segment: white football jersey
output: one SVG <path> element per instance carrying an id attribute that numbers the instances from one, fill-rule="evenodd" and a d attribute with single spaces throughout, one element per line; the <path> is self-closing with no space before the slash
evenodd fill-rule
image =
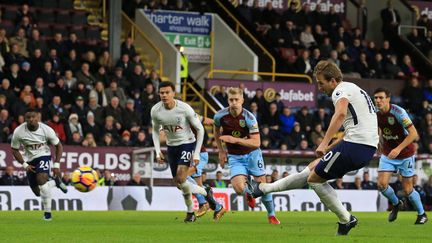
<path id="1" fill-rule="evenodd" d="M 341 82 L 335 89 L 332 94 L 332 101 L 335 106 L 339 99 L 344 98 L 348 99 L 349 102 L 347 114 L 343 124 L 345 131 L 344 140 L 350 142 L 369 145 L 372 146 L 377 147 L 379 141 L 378 128 L 378 124 L 375 106 L 368 94 L 354 83 L 346 82 Z"/>
<path id="2" fill-rule="evenodd" d="M 19 149 L 22 144 L 24 148 L 24 155 L 27 159 L 29 161 L 42 156 L 51 156 L 49 144 L 56 145 L 60 142 L 53 129 L 47 125 L 43 123 L 39 122 L 39 128 L 35 131 L 30 131 L 27 127 L 26 121 L 15 129 L 13 134 L 11 143 L 11 147 L 15 149 Z"/>
<path id="3" fill-rule="evenodd" d="M 168 146 L 178 146 L 178 145 L 191 143 L 196 141 L 195 136 L 191 129 L 191 123 L 194 127 L 198 126 L 203 127 L 197 115 L 193 109 L 187 104 L 179 100 L 175 100 L 176 104 L 174 108 L 170 110 L 167 110 L 161 101 L 154 105 L 151 110 L 152 124 L 154 129 L 163 129 L 166 135 L 166 142 Z"/>

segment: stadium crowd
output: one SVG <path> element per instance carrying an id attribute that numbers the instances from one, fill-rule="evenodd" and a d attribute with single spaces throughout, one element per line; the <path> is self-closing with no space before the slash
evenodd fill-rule
<path id="1" fill-rule="evenodd" d="M 36 109 L 42 113 L 41 119 L 54 129 L 63 144 L 88 147 L 109 146 L 128 146 L 147 147 L 152 146 L 150 123 L 150 109 L 159 99 L 157 92 L 160 79 L 157 70 L 149 70 L 144 64 L 132 38 L 126 38 L 121 45 L 121 59 L 113 60 L 103 40 L 92 41 L 81 39 L 72 31 L 66 36 L 60 32 L 55 32 L 52 36 L 44 35 L 38 28 L 39 22 L 32 13 L 32 6 L 22 5 L 13 19 L 15 30 L 6 29 L 0 22 L 0 143 L 9 143 L 14 129 L 24 121 L 24 113 L 29 109 Z M 432 153 L 432 77 L 418 72 L 409 55 L 405 55 L 399 60 L 400 55 L 386 40 L 379 49 L 373 40 L 364 40 L 365 33 L 359 28 L 351 29 L 331 8 L 330 13 L 322 13 L 319 6 L 312 12 L 306 3 L 300 12 L 294 11 L 295 6 L 279 15 L 269 3 L 264 10 L 243 4 L 238 7 L 239 12 L 256 26 L 257 31 L 265 37 L 284 55 L 283 51 L 292 50 L 297 59 L 289 60 L 299 73 L 311 74 L 315 64 L 321 59 L 330 59 L 338 65 L 346 76 L 370 78 L 406 79 L 406 86 L 401 94 L 395 94 L 395 100 L 409 111 L 422 138 L 416 143 L 419 153 Z M 306 107 L 285 107 L 279 94 L 274 101 L 269 102 L 264 98 L 263 91 L 258 89 L 253 99 L 245 96 L 245 106 L 256 116 L 261 128 L 261 148 L 266 149 L 294 150 L 312 151 L 320 142 L 330 122 L 331 108 L 323 106 L 313 109 Z M 132 17 L 136 8 L 175 10 L 205 10 L 205 0 L 202 5 L 194 7 L 187 1 L 142 1 L 136 0 L 122 6 Z M 417 24 L 429 28 L 426 35 L 413 31 L 408 38 L 427 54 L 432 48 L 432 23 L 423 15 Z M 365 189 L 369 180 L 358 178 L 355 183 L 347 186 L 341 180 L 334 183 L 339 188 Z M 14 185 L 23 183 L 7 167 L 0 184 Z M 422 189 L 425 203 L 432 201 L 432 176 Z M 224 86 L 215 96 L 223 105 L 228 105 Z M 104 185 L 113 185 L 109 171 L 104 171 Z M 130 184 L 142 184 L 136 175 Z M 212 182 L 216 187 L 226 182 L 218 180 Z M 216 147 L 211 138 L 206 144 L 210 147 Z M 64 181 L 68 181 L 69 174 L 65 172 Z M 274 180 L 276 176 L 269 175 L 269 180 Z"/>

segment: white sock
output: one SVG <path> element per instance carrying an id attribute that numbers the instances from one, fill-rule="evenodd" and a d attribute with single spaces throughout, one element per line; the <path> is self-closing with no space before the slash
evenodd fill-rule
<path id="1" fill-rule="evenodd" d="M 290 175 L 284 178 L 282 178 L 272 183 L 262 183 L 259 185 L 259 189 L 265 193 L 263 194 L 267 194 L 273 192 L 277 192 L 294 189 L 300 189 L 307 185 L 307 179 L 309 175 L 310 171 L 309 167 L 306 167 L 304 170 L 299 173 Z"/>
<path id="2" fill-rule="evenodd" d="M 342 204 L 340 200 L 338 200 L 336 191 L 326 182 L 327 183 L 309 183 L 309 184 L 320 198 L 322 203 L 324 203 L 326 207 L 332 211 L 332 212 L 336 214 L 339 219 L 339 222 L 344 224 L 349 222 L 350 220 L 350 214 L 347 210 Z"/>
<path id="3" fill-rule="evenodd" d="M 52 197 L 51 192 L 51 184 L 47 182 L 47 183 L 43 184 L 45 185 L 39 186 L 41 198 L 42 203 L 45 212 L 51 212 Z M 55 183 L 54 184 L 55 186 Z"/>
<path id="4" fill-rule="evenodd" d="M 187 183 L 190 189 L 190 192 L 193 194 L 200 194 L 204 196 L 207 196 L 207 194 L 206 190 L 202 187 L 201 187 L 196 184 L 194 184 L 188 181 L 184 182 Z"/>
<path id="5" fill-rule="evenodd" d="M 183 193 L 184 200 L 187 207 L 187 212 L 189 213 L 193 212 L 193 207 L 192 196 L 190 188 L 190 183 L 185 182 L 181 184 L 180 185 L 180 189 Z"/>

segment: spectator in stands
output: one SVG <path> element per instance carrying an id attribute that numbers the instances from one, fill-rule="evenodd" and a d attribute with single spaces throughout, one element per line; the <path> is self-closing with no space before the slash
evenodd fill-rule
<path id="1" fill-rule="evenodd" d="M 308 138 L 307 133 L 301 130 L 300 124 L 297 121 L 294 125 L 293 131 L 292 132 L 288 138 L 290 147 L 293 148 L 297 147 L 300 143 L 301 141 Z"/>
<path id="2" fill-rule="evenodd" d="M 216 178 L 213 182 L 213 187 L 218 188 L 227 188 L 227 184 L 226 183 L 223 179 L 223 175 L 221 171 L 217 171 L 216 174 Z"/>
<path id="3" fill-rule="evenodd" d="M 269 29 L 267 33 L 267 36 L 271 43 L 272 47 L 277 48 L 284 47 L 285 45 L 285 39 L 283 38 L 283 34 L 281 29 L 280 28 L 280 23 L 277 22 L 272 25 L 272 28 Z"/>
<path id="4" fill-rule="evenodd" d="M 89 63 L 84 62 L 81 66 L 81 68 L 77 73 L 76 71 L 75 77 L 76 77 L 78 82 L 83 82 L 86 88 L 87 89 L 92 89 L 95 84 L 97 80 L 96 79 L 90 71 L 90 67 Z"/>
<path id="5" fill-rule="evenodd" d="M 69 90 L 75 89 L 77 85 L 77 80 L 73 75 L 73 74 L 72 70 L 69 69 L 65 71 L 65 74 L 63 78 L 65 82 L 65 83 Z"/>
<path id="6" fill-rule="evenodd" d="M 313 130 L 310 135 L 310 139 L 313 143 L 314 142 L 319 138 L 324 138 L 325 133 L 322 128 L 322 125 L 320 123 L 316 123 Z"/>
<path id="7" fill-rule="evenodd" d="M 139 173 L 135 173 L 130 181 L 129 181 L 127 185 L 130 186 L 146 186 L 146 185 L 143 180 L 142 181 L 141 174 Z"/>
<path id="8" fill-rule="evenodd" d="M 106 70 L 104 66 L 100 66 L 97 71 L 95 75 L 94 75 L 96 79 L 96 80 L 101 81 L 102 81 L 103 84 L 108 83 L 109 83 L 110 77 Z"/>
<path id="9" fill-rule="evenodd" d="M 109 116 L 106 116 L 104 126 L 102 130 L 105 135 L 109 133 L 113 138 L 116 141 L 114 142 L 118 142 L 120 140 L 119 131 L 122 127 L 121 123 L 112 116 L 111 115 L 107 115 Z"/>
<path id="10" fill-rule="evenodd" d="M 134 56 L 136 55 L 136 51 L 135 47 L 133 43 L 134 42 L 132 38 L 131 37 L 127 37 L 125 41 L 121 44 L 121 55 L 127 54 L 128 56 L 129 57 Z"/>
<path id="11" fill-rule="evenodd" d="M 36 101 L 34 95 L 32 91 L 32 89 L 29 85 L 25 85 L 23 89 L 21 90 L 20 94 L 20 98 L 23 99 L 25 97 L 30 97 L 30 101 L 29 106 L 30 108 L 34 108 L 36 104 Z"/>
<path id="12" fill-rule="evenodd" d="M 99 142 L 103 134 L 102 133 L 100 125 L 98 125 L 95 121 L 95 116 L 93 112 L 91 111 L 87 112 L 86 121 L 83 126 L 83 134 L 88 135 L 86 134 L 92 134 L 93 138 L 97 141 L 95 142 Z M 87 135 L 86 137 L 87 140 Z"/>
<path id="13" fill-rule="evenodd" d="M 134 103 L 135 103 L 133 99 L 128 99 L 126 103 L 125 109 L 123 111 L 123 117 L 128 118 L 126 119 L 125 119 L 123 124 L 124 129 L 130 130 L 133 126 L 134 124 L 140 126 L 141 124 L 141 114 L 134 110 Z"/>
<path id="14" fill-rule="evenodd" d="M 104 108 L 105 110 L 104 115 L 105 113 L 105 117 L 112 116 L 115 120 L 117 129 L 119 129 L 121 128 L 121 124 L 123 124 L 123 118 L 122 116 L 124 112 L 123 110 L 124 110 L 120 105 L 120 101 L 118 97 L 117 96 L 113 96 L 109 105 Z"/>
<path id="15" fill-rule="evenodd" d="M 312 29 L 310 25 L 306 25 L 304 31 L 301 32 L 300 37 L 300 41 L 303 46 L 308 49 L 312 47 L 317 45 L 316 41 L 312 33 Z"/>
<path id="16" fill-rule="evenodd" d="M 5 66 L 10 67 L 10 65 L 14 64 L 15 63 L 21 65 L 25 58 L 20 52 L 20 48 L 18 44 L 16 43 L 11 43 L 10 47 L 10 51 L 4 55 Z"/>
<path id="17" fill-rule="evenodd" d="M 432 125 L 428 125 L 427 128 L 426 132 L 421 138 L 422 145 L 424 149 L 424 152 L 429 153 L 429 154 L 432 153 Z"/>
<path id="18" fill-rule="evenodd" d="M 263 124 L 268 126 L 270 129 L 270 133 L 277 133 L 279 129 L 280 122 L 279 121 L 279 114 L 277 110 L 277 106 L 275 103 L 271 103 L 269 106 L 269 114 L 265 116 L 263 120 Z"/>
<path id="19" fill-rule="evenodd" d="M 384 37 L 386 37 L 392 34 L 395 34 L 399 25 L 401 21 L 401 20 L 400 16 L 397 10 L 393 8 L 393 0 L 388 0 L 387 4 L 387 8 L 381 10 L 382 28 L 382 32 Z"/>
<path id="20" fill-rule="evenodd" d="M 15 24 L 16 25 L 21 22 L 24 17 L 28 17 L 32 23 L 37 23 L 37 21 L 33 13 L 31 12 L 28 4 L 23 4 L 22 6 L 16 13 L 14 22 Z"/>
<path id="21" fill-rule="evenodd" d="M 329 58 L 327 60 L 332 62 L 336 64 L 339 68 L 340 67 L 340 63 L 341 63 L 338 57 L 338 52 L 335 50 L 331 50 Z"/>
<path id="22" fill-rule="evenodd" d="M 153 71 L 152 69 L 149 76 L 146 80 L 145 83 L 146 85 L 151 82 L 153 84 L 155 92 L 156 91 L 158 91 L 159 87 L 159 82 L 160 84 L 161 80 L 157 71 L 153 69 Z"/>
<path id="23" fill-rule="evenodd" d="M 10 82 L 12 87 L 13 87 L 16 92 L 20 91 L 24 86 L 30 86 L 31 88 L 30 84 L 25 85 L 22 83 L 24 83 L 21 75 L 19 71 L 20 69 L 19 65 L 16 63 L 15 63 L 10 66 L 10 69 L 6 77 Z"/>
<path id="24" fill-rule="evenodd" d="M 424 33 L 423 36 L 420 36 L 418 30 L 414 28 L 413 28 L 410 34 L 408 34 L 407 39 L 415 46 L 420 50 L 423 50 L 423 48 L 425 44 L 425 37 Z M 421 32 L 423 32 L 422 30 Z"/>
<path id="25" fill-rule="evenodd" d="M 48 43 L 49 49 L 56 49 L 58 55 L 63 56 L 67 53 L 67 47 L 63 39 L 63 37 L 62 33 L 58 32 L 54 34 L 54 39 L 49 42 Z"/>
<path id="26" fill-rule="evenodd" d="M 428 178 L 428 181 L 423 185 L 423 189 L 425 193 L 425 205 L 427 210 L 430 210 L 432 206 L 432 176 L 431 174 Z"/>
<path id="27" fill-rule="evenodd" d="M 389 60 L 386 64 L 385 68 L 386 72 L 386 77 L 392 79 L 396 78 L 400 78 L 404 77 L 405 74 L 404 73 L 398 64 L 396 55 L 391 55 Z"/>
<path id="28" fill-rule="evenodd" d="M 124 107 L 127 99 L 127 97 L 123 89 L 124 88 L 119 87 L 117 82 L 114 78 L 112 81 L 111 79 L 110 85 L 109 87 L 105 89 L 105 92 L 107 100 L 111 100 L 111 105 L 112 103 L 112 99 L 115 97 L 117 97 L 119 101 L 120 106 L 123 107 Z"/>
<path id="29" fill-rule="evenodd" d="M 285 46 L 285 47 L 290 48 L 298 48 L 300 44 L 300 42 L 298 34 L 296 30 L 295 29 L 294 23 L 291 21 L 286 21 L 285 27 L 282 32 L 284 40 Z"/>
<path id="30" fill-rule="evenodd" d="M 30 64 L 32 72 L 34 72 L 35 76 L 42 76 L 44 69 L 44 64 L 46 59 L 43 55 L 42 57 L 42 53 L 41 49 L 37 48 L 34 51 L 32 56 L 29 61 L 30 61 Z"/>
<path id="31" fill-rule="evenodd" d="M 331 43 L 331 41 L 329 37 L 325 37 L 323 43 L 319 46 L 320 50 L 323 57 L 329 57 L 331 55 L 331 51 L 333 51 L 333 47 Z M 335 49 L 334 51 L 336 51 Z"/>
<path id="32" fill-rule="evenodd" d="M 150 140 L 148 139 L 146 134 L 145 131 L 141 130 L 140 130 L 137 135 L 136 137 L 135 146 L 138 147 L 150 147 L 152 144 Z"/>
<path id="33" fill-rule="evenodd" d="M 349 45 L 347 51 L 348 56 L 353 60 L 358 60 L 363 50 L 362 51 L 361 40 L 359 39 L 354 39 L 354 40 L 352 44 L 353 45 Z"/>
<path id="34" fill-rule="evenodd" d="M 108 105 L 107 97 L 105 92 L 104 85 L 102 81 L 97 81 L 95 87 L 90 91 L 89 96 L 90 97 L 94 97 L 96 100 L 96 102 L 99 106 L 104 107 Z"/>
<path id="35" fill-rule="evenodd" d="M 116 63 L 116 67 L 118 67 L 122 68 L 123 72 L 126 77 L 129 77 L 132 72 L 133 65 L 131 64 L 130 57 L 129 55 L 125 53 L 125 54 L 122 55 L 120 60 Z"/>
<path id="36" fill-rule="evenodd" d="M 311 151 L 313 150 L 309 147 L 309 143 L 307 139 L 305 138 L 303 139 L 302 139 L 295 149 L 295 150 L 300 151 Z"/>
<path id="37" fill-rule="evenodd" d="M 72 51 L 71 49 L 66 57 L 62 58 L 63 64 L 63 68 L 66 70 L 71 70 L 75 73 L 78 73 L 80 69 L 82 66 L 81 62 L 77 56 L 77 54 L 76 50 L 72 49 Z"/>
<path id="38" fill-rule="evenodd" d="M 124 130 L 121 137 L 119 144 L 121 146 L 133 146 L 134 144 L 132 140 L 131 139 L 131 134 L 128 130 Z"/>
<path id="39" fill-rule="evenodd" d="M 31 33 L 31 38 L 28 40 L 27 47 L 29 54 L 32 56 L 34 52 L 36 49 L 40 49 L 43 55 L 47 54 L 48 48 L 47 50 L 47 46 L 45 40 L 40 37 L 40 31 L 37 29 L 33 29 Z"/>
<path id="40" fill-rule="evenodd" d="M 423 98 L 423 92 L 419 82 L 418 78 L 414 77 L 410 77 L 409 83 L 402 91 L 401 95 L 405 104 L 405 106 L 408 111 L 417 115 L 419 115 L 421 111 Z"/>
<path id="41" fill-rule="evenodd" d="M 362 53 L 360 53 L 359 58 L 356 62 L 355 65 L 355 71 L 359 73 L 360 74 L 362 78 L 371 78 L 373 75 L 373 73 L 370 67 L 369 68 L 369 63 L 368 63 L 366 54 L 363 51 Z"/>
<path id="42" fill-rule="evenodd" d="M 343 74 L 349 74 L 353 72 L 354 70 L 354 66 L 352 62 L 349 58 L 348 54 L 345 52 L 344 52 L 340 54 L 340 64 L 339 68 L 340 68 Z"/>
<path id="43" fill-rule="evenodd" d="M 88 103 L 89 112 L 92 112 L 94 116 L 95 120 L 95 123 L 100 126 L 103 124 L 104 124 L 104 108 L 97 103 L 97 99 L 96 96 L 92 95 L 89 98 L 89 105 Z"/>
<path id="44" fill-rule="evenodd" d="M 100 66 L 105 68 L 105 70 L 109 71 L 113 71 L 112 70 L 114 66 L 114 62 L 110 53 L 108 52 L 110 51 L 105 50 L 100 56 L 98 60 L 98 63 Z"/>
<path id="45" fill-rule="evenodd" d="M 226 90 L 226 86 L 220 86 L 220 88 L 216 91 L 214 95 L 217 100 L 224 106 L 222 107 L 228 107 L 228 100 Z M 258 104 L 256 103 L 255 103 L 256 105 Z"/>
<path id="46" fill-rule="evenodd" d="M 354 182 L 349 184 L 347 189 L 357 190 L 361 190 L 363 189 L 362 186 L 362 182 L 360 177 L 358 176 L 356 176 L 354 180 Z"/>
<path id="47" fill-rule="evenodd" d="M 331 33 L 336 33 L 338 28 L 341 26 L 342 22 L 340 16 L 341 15 L 337 13 L 334 4 L 332 7 L 331 5 L 329 12 L 327 16 L 328 24 L 328 29 L 327 31 Z"/>
<path id="48" fill-rule="evenodd" d="M 300 124 L 301 130 L 308 133 L 311 131 L 313 124 L 313 117 L 310 113 L 309 115 L 309 110 L 307 106 L 303 106 L 297 113 L 296 115 L 296 119 L 295 120 Z"/>
<path id="49" fill-rule="evenodd" d="M 314 48 L 312 52 L 312 57 L 311 55 L 310 61 L 312 68 L 313 69 L 314 69 L 316 65 L 322 58 L 319 48 Z"/>
<path id="50" fill-rule="evenodd" d="M 76 132 L 79 134 L 82 139 L 83 135 L 83 131 L 81 123 L 79 122 L 79 118 L 77 114 L 75 113 L 71 113 L 69 117 L 68 122 L 65 129 L 68 140 L 68 141 L 72 141 L 72 134 Z"/>
<path id="51" fill-rule="evenodd" d="M 380 79 L 385 77 L 385 61 L 381 53 L 376 53 L 372 61 L 371 62 L 370 69 L 371 73 L 374 78 L 378 78 Z"/>
<path id="52" fill-rule="evenodd" d="M 0 87 L 0 94 L 3 94 L 6 98 L 7 101 L 10 105 L 14 103 L 16 99 L 16 97 L 13 90 L 12 89 L 10 85 L 10 81 L 6 78 L 4 79 L 3 79 L 1 84 Z"/>
<path id="53" fill-rule="evenodd" d="M 271 174 L 271 181 L 274 182 L 278 180 L 279 178 L 279 173 L 277 169 L 274 169 Z"/>
<path id="54" fill-rule="evenodd" d="M 76 33 L 75 32 L 71 32 L 69 35 L 69 39 L 66 41 L 65 42 L 66 49 L 66 53 L 68 53 L 72 50 L 75 50 L 78 55 L 79 56 L 80 56 L 83 50 L 82 51 L 83 46 L 79 41 Z"/>
<path id="55" fill-rule="evenodd" d="M 135 66 L 133 69 L 133 74 L 132 72 L 129 78 L 128 78 L 131 84 L 131 85 L 126 91 L 130 94 L 132 90 L 138 90 L 141 92 L 143 91 L 145 87 L 146 81 L 145 73 L 143 69 L 140 65 L 135 65 Z"/>
<path id="56" fill-rule="evenodd" d="M 14 167 L 12 166 L 7 166 L 4 172 L 5 172 L 3 176 L 0 179 L 0 185 L 11 186 L 22 185 L 22 181 L 15 175 L 14 174 Z"/>
<path id="57" fill-rule="evenodd" d="M 310 54 L 309 50 L 304 50 L 301 55 L 301 57 L 297 58 L 296 62 L 295 63 L 295 67 L 298 73 L 310 75 L 312 75 L 312 71 L 313 71 L 311 62 L 310 58 Z"/>
<path id="58" fill-rule="evenodd" d="M 288 171 L 284 171 L 282 174 L 282 177 L 280 178 L 284 178 L 288 176 L 289 176 L 289 172 Z"/>
<path id="59" fill-rule="evenodd" d="M 36 79 L 35 85 L 33 89 L 34 96 L 37 97 L 42 97 L 44 101 L 45 104 L 47 104 L 51 101 L 53 96 L 51 91 L 49 89 L 48 90 L 44 84 L 44 80 L 40 77 Z"/>
<path id="60" fill-rule="evenodd" d="M 375 182 L 371 181 L 370 182 L 370 177 L 369 172 L 365 171 L 363 174 L 363 181 L 361 183 L 361 188 L 365 190 L 377 190 L 377 184 Z"/>
<path id="61" fill-rule="evenodd" d="M 117 146 L 118 144 L 117 140 L 112 137 L 114 136 L 110 133 L 106 133 L 103 137 L 103 139 L 101 145 L 102 146 L 110 147 Z"/>
<path id="62" fill-rule="evenodd" d="M 266 3 L 266 7 L 262 10 L 262 19 L 267 25 L 271 26 L 275 23 L 280 22 L 281 17 L 278 12 L 275 11 L 273 7 L 273 3 L 271 1 Z"/>
<path id="63" fill-rule="evenodd" d="M 429 78 L 426 83 L 424 88 L 423 89 L 423 96 L 424 100 L 429 101 L 427 102 L 432 103 L 432 78 Z"/>
<path id="64" fill-rule="evenodd" d="M 57 136 L 60 140 L 62 143 L 66 143 L 67 139 L 67 138 L 64 125 L 60 120 L 60 116 L 59 114 L 55 114 L 51 117 L 53 118 L 46 124 L 49 126 L 54 130 Z"/>
<path id="65" fill-rule="evenodd" d="M 393 55 L 396 56 L 396 54 L 392 47 L 391 49 L 390 42 L 388 40 L 384 40 L 383 43 L 382 47 L 381 47 L 380 51 L 383 56 L 385 60 L 390 60 L 390 59 Z"/>
<path id="66" fill-rule="evenodd" d="M 409 77 L 413 76 L 418 77 L 419 75 L 418 71 L 416 69 L 413 65 L 411 61 L 411 57 L 408 55 L 404 55 L 403 59 L 403 63 L 401 65 L 402 72 L 406 75 L 405 76 Z"/>
<path id="67" fill-rule="evenodd" d="M 8 101 L 7 100 L 6 96 L 4 94 L 0 93 L 0 109 L 4 109 L 8 110 L 10 109 L 10 105 Z"/>
<path id="68" fill-rule="evenodd" d="M 73 113 L 77 114 L 79 119 L 80 123 L 82 123 L 86 121 L 87 114 L 88 112 L 88 108 L 85 106 L 83 97 L 82 96 L 78 96 L 75 101 L 75 103 L 72 107 L 71 109 L 71 113 Z"/>
<path id="69" fill-rule="evenodd" d="M 340 190 L 347 189 L 347 185 L 344 183 L 342 178 L 337 178 L 336 180 L 329 184 L 335 189 L 339 189 Z"/>
<path id="70" fill-rule="evenodd" d="M 351 36 L 345 31 L 344 27 L 340 26 L 338 29 L 337 34 L 334 36 L 330 36 L 333 41 L 334 44 L 336 45 L 340 45 L 339 43 L 341 42 L 345 45 L 343 46 L 348 46 L 352 43 L 351 38 Z"/>
<path id="71" fill-rule="evenodd" d="M 20 28 L 16 31 L 16 35 L 9 39 L 10 45 L 17 44 L 19 48 L 19 51 L 18 51 L 23 57 L 27 58 L 29 57 L 27 49 L 27 40 L 25 30 L 22 28 Z"/>
<path id="72" fill-rule="evenodd" d="M 142 121 L 142 125 L 145 126 L 150 126 L 151 124 L 151 120 L 150 113 L 151 109 L 159 100 L 159 96 L 151 83 L 147 83 L 144 91 L 142 94 L 142 115 L 143 113 Z"/>
<path id="73" fill-rule="evenodd" d="M 261 125 L 262 118 L 263 118 L 261 113 L 259 112 L 257 103 L 255 102 L 251 102 L 250 107 L 250 112 L 253 114 L 256 119 L 259 125 L 260 123 Z"/>
<path id="74" fill-rule="evenodd" d="M 264 95 L 263 90 L 260 88 L 259 88 L 255 90 L 255 94 L 253 98 L 252 97 L 251 102 L 255 102 L 258 106 L 258 110 L 262 113 L 264 113 L 267 111 L 268 103 L 265 98 Z"/>
<path id="75" fill-rule="evenodd" d="M 19 75 L 22 79 L 22 85 L 27 85 L 34 86 L 35 80 L 36 80 L 36 76 L 32 70 L 31 71 L 31 66 L 29 62 L 26 61 L 22 63 L 21 68 L 19 71 Z"/>
<path id="76" fill-rule="evenodd" d="M 290 134 L 291 134 L 293 128 L 296 121 L 296 119 L 295 115 L 291 113 L 291 109 L 287 107 L 286 106 L 283 110 L 283 111 L 279 116 L 280 129 L 282 133 L 283 136 L 286 137 Z"/>
<path id="77" fill-rule="evenodd" d="M 321 25 L 317 24 L 313 33 L 314 38 L 316 42 L 316 44 L 319 48 L 324 42 L 325 38 L 327 38 L 327 36 L 322 30 L 322 29 Z M 329 52 L 325 53 L 328 54 L 328 53 Z"/>
<path id="78" fill-rule="evenodd" d="M 0 138 L 1 142 L 5 143 L 8 142 L 9 138 L 9 137 L 11 134 L 11 130 L 12 120 L 9 116 L 9 111 L 6 109 L 2 109 L 0 112 Z"/>

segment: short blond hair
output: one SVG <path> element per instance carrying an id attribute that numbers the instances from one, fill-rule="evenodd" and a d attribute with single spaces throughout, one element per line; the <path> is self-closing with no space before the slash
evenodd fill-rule
<path id="1" fill-rule="evenodd" d="M 343 77 L 342 73 L 338 66 L 334 63 L 329 61 L 323 60 L 316 65 L 316 66 L 314 70 L 314 76 L 321 75 L 323 75 L 326 81 L 330 81 L 333 77 L 338 83 L 342 81 Z"/>
<path id="2" fill-rule="evenodd" d="M 243 90 L 237 87 L 232 87 L 228 89 L 228 95 L 237 95 L 237 94 L 241 96 L 243 96 Z"/>

